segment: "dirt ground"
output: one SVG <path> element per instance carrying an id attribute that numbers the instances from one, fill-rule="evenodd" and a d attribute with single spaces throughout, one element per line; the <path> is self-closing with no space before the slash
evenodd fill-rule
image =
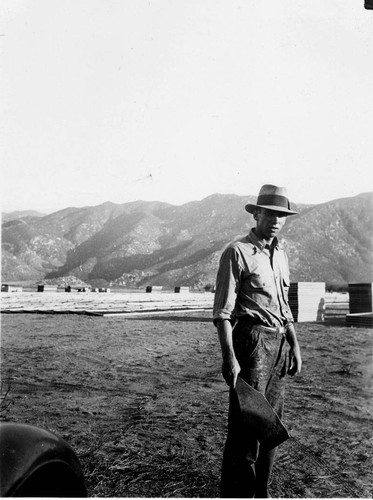
<path id="1" fill-rule="evenodd" d="M 195 313 L 191 315 L 144 317 L 136 319 L 90 317 L 77 315 L 15 314 L 2 315 L 1 419 L 32 424 L 51 430 L 65 439 L 75 450 L 82 464 L 89 495 L 99 497 L 218 497 L 221 459 L 226 429 L 228 391 L 220 374 L 220 352 L 215 331 L 208 313 Z M 292 437 L 279 448 L 271 489 L 272 497 L 301 498 L 372 497 L 372 381 L 373 375 L 372 348 L 373 330 L 366 328 L 352 328 L 330 323 L 299 323 L 297 327 L 304 363 L 302 374 L 288 381 L 285 421 Z"/>

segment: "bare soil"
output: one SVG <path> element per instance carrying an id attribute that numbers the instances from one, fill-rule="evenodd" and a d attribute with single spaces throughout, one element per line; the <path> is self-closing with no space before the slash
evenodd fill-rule
<path id="1" fill-rule="evenodd" d="M 3 420 L 28 423 L 48 429 L 63 437 L 75 450 L 82 464 L 89 495 L 99 497 L 218 497 L 221 459 L 226 429 L 228 391 L 220 374 L 220 352 L 215 331 L 207 312 L 186 314 L 125 319 L 120 317 L 105 318 L 74 315 L 20 314 L 2 315 L 2 381 L 1 416 Z M 272 496 L 302 498 L 371 497 L 372 475 L 372 382 L 373 374 L 372 351 L 372 330 L 367 328 L 351 328 L 335 323 L 299 323 L 297 329 L 305 363 L 301 376 L 289 379 L 285 420 L 292 437 L 279 448 L 271 489 Z"/>

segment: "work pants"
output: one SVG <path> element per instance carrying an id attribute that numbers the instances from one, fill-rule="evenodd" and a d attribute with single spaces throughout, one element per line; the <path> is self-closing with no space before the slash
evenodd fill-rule
<path id="1" fill-rule="evenodd" d="M 244 421 L 240 408 L 236 391 L 231 388 L 230 393 L 228 423 L 228 432 L 224 450 L 221 481 L 221 498 L 237 498 L 264 497 L 268 496 L 268 485 L 271 473 L 276 449 L 269 450 L 260 445 L 257 439 L 255 429 L 249 427 Z M 233 343 L 236 357 L 241 368 L 240 376 L 250 385 L 263 394 L 279 417 L 283 416 L 285 386 L 285 377 L 288 366 L 288 358 L 285 347 L 285 338 L 284 334 L 256 325 L 250 325 L 244 322 L 238 322 L 233 331 Z"/>

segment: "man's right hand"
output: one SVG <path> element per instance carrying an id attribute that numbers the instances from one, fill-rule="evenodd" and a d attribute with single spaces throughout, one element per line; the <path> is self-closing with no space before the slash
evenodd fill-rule
<path id="1" fill-rule="evenodd" d="M 236 383 L 238 375 L 241 369 L 235 355 L 233 346 L 232 335 L 232 326 L 229 320 L 222 320 L 217 323 L 217 329 L 221 347 L 223 361 L 222 368 L 222 374 L 225 380 L 229 387 L 235 388 Z"/>
<path id="2" fill-rule="evenodd" d="M 222 369 L 222 374 L 228 386 L 232 388 L 235 388 L 238 375 L 241 369 L 239 363 L 234 355 L 231 355 L 223 358 Z"/>

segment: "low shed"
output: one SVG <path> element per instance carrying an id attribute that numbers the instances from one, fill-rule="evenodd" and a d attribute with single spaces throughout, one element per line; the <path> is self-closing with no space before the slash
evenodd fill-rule
<path id="1" fill-rule="evenodd" d="M 20 286 L 6 284 L 2 284 L 1 287 L 1 291 L 4 292 L 22 292 L 24 287 Z"/>
<path id="2" fill-rule="evenodd" d="M 39 292 L 57 292 L 57 286 L 51 285 L 38 285 L 37 290 Z"/>

